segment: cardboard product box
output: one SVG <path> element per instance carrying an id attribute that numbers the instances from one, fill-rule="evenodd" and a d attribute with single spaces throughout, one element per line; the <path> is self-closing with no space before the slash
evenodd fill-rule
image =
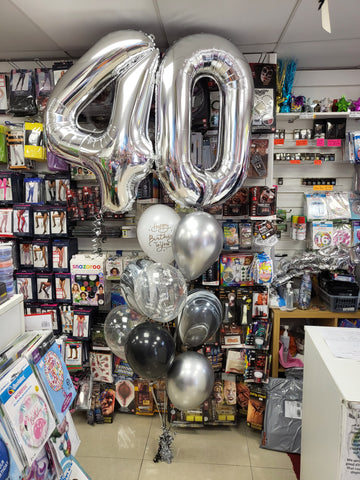
<path id="1" fill-rule="evenodd" d="M 231 254 L 224 254 L 220 256 L 220 284 L 223 286 L 244 286 L 253 285 L 253 280 L 251 280 L 250 271 L 251 266 L 253 259 L 253 255 L 248 255 L 237 253 L 238 254 L 233 253 Z"/>

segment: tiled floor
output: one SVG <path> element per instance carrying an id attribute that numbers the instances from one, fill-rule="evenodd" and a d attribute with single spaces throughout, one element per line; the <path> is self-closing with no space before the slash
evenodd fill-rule
<path id="1" fill-rule="evenodd" d="M 286 453 L 275 452 L 259 448 L 260 440 L 260 433 L 249 429 L 244 421 L 236 427 L 209 427 L 197 429 L 172 428 L 175 433 L 173 445 L 174 457 L 172 463 L 154 463 L 153 459 L 158 450 L 158 442 L 161 431 L 159 417 L 141 417 L 133 415 L 119 414 L 115 416 L 113 424 L 89 426 L 86 422 L 86 414 L 78 411 L 73 416 L 81 442 L 76 458 L 92 480 L 117 480 L 121 478 L 125 480 L 184 480 L 194 478 L 205 480 L 281 480 L 296 480 L 289 457 Z"/>

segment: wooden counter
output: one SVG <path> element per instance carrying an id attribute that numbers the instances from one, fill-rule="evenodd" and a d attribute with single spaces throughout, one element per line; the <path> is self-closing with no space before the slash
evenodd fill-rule
<path id="1" fill-rule="evenodd" d="M 320 300 L 313 300 L 310 308 L 306 310 L 296 309 L 292 311 L 287 311 L 276 308 L 271 308 L 272 328 L 272 340 L 271 344 L 272 364 L 271 373 L 272 377 L 278 377 L 279 369 L 279 352 L 280 330 L 280 326 L 288 324 L 285 320 L 292 319 L 314 319 L 316 325 L 337 327 L 339 319 L 345 318 L 352 319 L 360 318 L 360 309 L 356 312 L 332 312 L 326 309 Z"/>

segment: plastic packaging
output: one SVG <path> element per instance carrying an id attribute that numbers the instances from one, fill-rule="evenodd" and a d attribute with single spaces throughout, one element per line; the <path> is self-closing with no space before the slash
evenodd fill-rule
<path id="1" fill-rule="evenodd" d="M 311 299 L 312 283 L 310 275 L 310 270 L 305 270 L 301 281 L 299 292 L 299 297 L 298 301 L 300 310 L 301 309 L 308 309 L 310 306 Z"/>
<path id="2" fill-rule="evenodd" d="M 291 282 L 288 282 L 286 286 L 287 287 L 285 293 L 285 301 L 286 309 L 288 310 L 292 310 L 294 307 L 294 291 L 293 293 Z"/>
<path id="3" fill-rule="evenodd" d="M 283 334 L 280 338 L 280 340 L 283 345 L 283 357 L 284 363 L 286 363 L 288 359 L 289 347 L 290 342 L 290 338 L 288 332 L 288 328 L 290 328 L 286 325 L 285 324 Z"/>

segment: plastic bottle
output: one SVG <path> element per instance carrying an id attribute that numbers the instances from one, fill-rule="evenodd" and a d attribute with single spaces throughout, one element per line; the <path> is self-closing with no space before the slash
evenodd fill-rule
<path id="1" fill-rule="evenodd" d="M 304 310 L 309 308 L 310 307 L 311 297 L 312 283 L 310 275 L 310 270 L 305 270 L 301 281 L 299 292 L 299 298 L 298 300 L 299 308 Z"/>
<path id="2" fill-rule="evenodd" d="M 291 282 L 288 282 L 286 286 L 287 287 L 285 293 L 285 301 L 286 309 L 288 310 L 292 310 L 294 306 L 294 291 L 293 293 Z"/>
<path id="3" fill-rule="evenodd" d="M 283 346 L 283 362 L 286 364 L 288 360 L 288 356 L 290 339 L 288 332 L 288 328 L 290 328 L 286 325 L 285 324 L 283 334 L 280 338 L 281 342 Z"/>

